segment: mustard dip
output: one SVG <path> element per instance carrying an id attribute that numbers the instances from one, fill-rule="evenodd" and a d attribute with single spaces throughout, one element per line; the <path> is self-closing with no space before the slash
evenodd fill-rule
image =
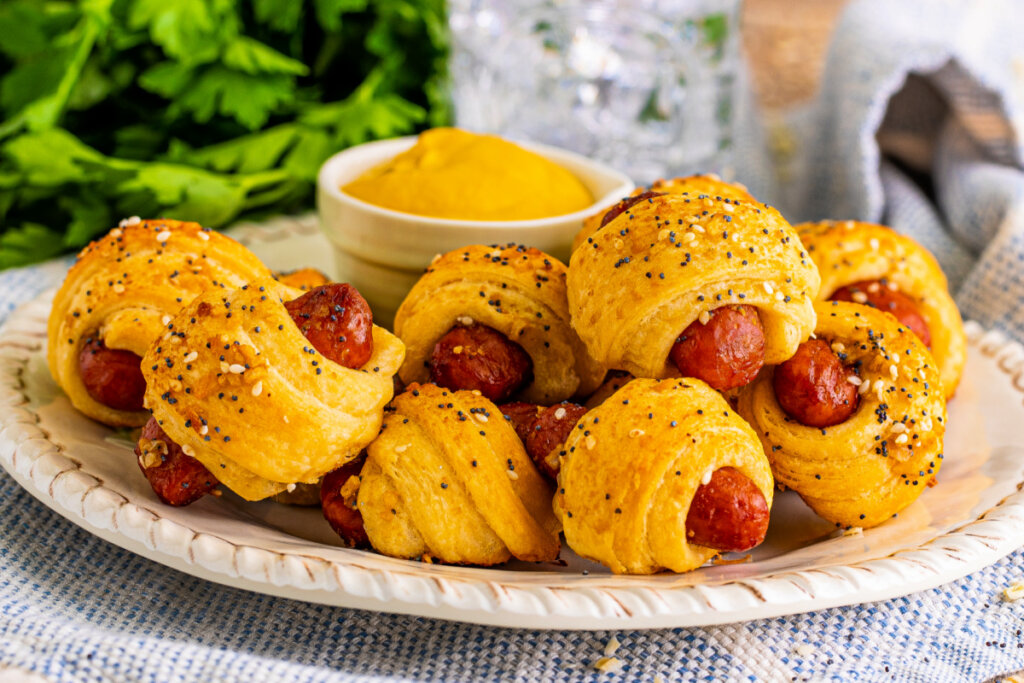
<path id="1" fill-rule="evenodd" d="M 438 128 L 423 132 L 414 146 L 341 188 L 344 192 L 363 201 L 385 208 L 421 216 L 465 220 L 513 221 L 551 217 L 575 212 L 589 207 L 595 201 L 590 192 L 577 177 L 559 165 L 496 136 L 479 135 L 452 128 Z"/>

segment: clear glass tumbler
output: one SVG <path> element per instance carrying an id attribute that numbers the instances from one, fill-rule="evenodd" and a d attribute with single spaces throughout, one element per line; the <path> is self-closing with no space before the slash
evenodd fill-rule
<path id="1" fill-rule="evenodd" d="M 456 124 L 467 129 L 557 145 L 606 162 L 630 174 L 636 182 L 647 183 L 657 178 L 705 171 L 722 173 L 730 165 L 734 92 L 739 61 L 739 0 L 449 0 L 449 22 L 452 38 L 450 77 Z"/>

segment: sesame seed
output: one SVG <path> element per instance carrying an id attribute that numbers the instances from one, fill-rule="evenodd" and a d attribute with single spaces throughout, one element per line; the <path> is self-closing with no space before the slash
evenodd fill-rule
<path id="1" fill-rule="evenodd" d="M 186 363 L 190 363 L 198 359 L 198 352 L 193 351 L 188 353 L 184 356 L 184 360 Z"/>
<path id="2" fill-rule="evenodd" d="M 846 378 L 848 383 L 858 387 L 862 384 L 862 380 L 856 375 L 851 375 Z"/>
<path id="3" fill-rule="evenodd" d="M 506 471 L 506 472 L 509 478 L 513 480 L 517 480 L 519 477 L 518 473 L 511 469 L 507 470 Z"/>
<path id="4" fill-rule="evenodd" d="M 567 412 L 564 407 L 559 407 L 555 412 L 555 418 L 559 420 L 564 418 Z"/>
<path id="5" fill-rule="evenodd" d="M 171 235 L 170 231 L 165 230 L 157 234 L 156 238 L 158 242 L 166 242 Z"/>
<path id="6" fill-rule="evenodd" d="M 230 364 L 229 369 L 230 373 L 235 374 L 241 374 L 245 372 L 245 366 L 238 364 Z"/>
<path id="7" fill-rule="evenodd" d="M 260 380 L 255 383 L 252 388 L 251 392 L 253 396 L 258 396 L 262 393 L 263 387 L 262 381 Z"/>

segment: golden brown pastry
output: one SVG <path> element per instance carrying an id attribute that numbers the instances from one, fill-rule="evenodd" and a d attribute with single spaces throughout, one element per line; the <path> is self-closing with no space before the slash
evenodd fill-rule
<path id="1" fill-rule="evenodd" d="M 764 539 L 774 487 L 768 462 L 751 427 L 730 409 L 724 398 L 701 381 L 686 378 L 669 380 L 634 379 L 582 419 L 565 444 L 554 507 L 564 527 L 566 543 L 580 555 L 604 564 L 617 573 L 649 574 L 667 569 L 681 573 L 695 569 L 723 550 L 746 550 Z"/>
<path id="2" fill-rule="evenodd" d="M 658 179 L 648 188 L 639 187 L 625 199 L 634 198 L 646 193 L 664 193 L 688 195 L 692 198 L 699 198 L 705 195 L 739 200 L 756 203 L 755 199 L 742 184 L 723 181 L 716 174 L 701 174 L 670 179 Z M 582 229 L 574 237 L 572 248 L 573 252 L 599 229 L 605 216 L 615 206 L 604 209 L 590 216 L 584 220 Z"/>
<path id="3" fill-rule="evenodd" d="M 755 383 L 740 391 L 737 409 L 760 437 L 778 482 L 795 490 L 822 517 L 839 525 L 866 527 L 877 526 L 913 502 L 934 479 L 942 463 L 946 408 L 939 372 L 932 357 L 916 335 L 893 318 L 870 307 L 844 302 L 819 302 L 816 338 L 808 341 L 789 362 L 764 371 Z"/>
<path id="4" fill-rule="evenodd" d="M 559 553 L 559 525 L 551 509 L 552 489 L 535 469 L 514 430 L 495 405 L 475 392 L 449 391 L 433 385 L 412 385 L 394 400 L 379 437 L 369 446 L 358 492 L 358 506 L 371 546 L 383 554 L 405 558 L 429 557 L 447 563 L 486 565 L 502 563 L 513 557 L 531 561 L 554 561 Z"/>
<path id="5" fill-rule="evenodd" d="M 307 267 L 289 271 L 275 273 L 275 278 L 283 284 L 304 291 L 308 291 L 314 288 L 327 284 L 332 281 L 325 274 L 316 269 Z"/>
<path id="6" fill-rule="evenodd" d="M 570 324 L 565 288 L 566 268 L 560 261 L 536 249 L 510 244 L 503 246 L 468 246 L 436 258 L 402 303 L 395 317 L 395 332 L 407 346 L 407 356 L 399 375 L 405 383 L 431 381 L 451 389 L 479 390 L 488 398 L 500 404 L 518 393 L 526 401 L 548 405 L 580 393 L 587 394 L 599 385 L 605 372 L 588 354 Z"/>
<path id="7" fill-rule="evenodd" d="M 77 410 L 98 421 L 113 426 L 142 426 L 150 416 L 142 407 L 143 381 L 138 365 L 151 342 L 163 332 L 169 318 L 198 294 L 213 288 L 236 287 L 270 273 L 254 255 L 236 241 L 194 223 L 166 219 L 126 222 L 81 251 L 54 300 L 48 327 L 48 360 L 51 373 Z"/>
<path id="8" fill-rule="evenodd" d="M 294 484 L 313 484 L 330 471 L 355 458 L 378 433 L 384 407 L 393 395 L 393 377 L 405 353 L 401 341 L 382 328 L 368 324 L 373 340 L 365 361 L 355 367 L 344 367 L 351 349 L 342 347 L 336 361 L 318 348 L 332 329 L 307 331 L 308 322 L 301 309 L 292 313 L 295 302 L 318 305 L 317 292 L 303 293 L 266 277 L 236 290 L 209 292 L 197 298 L 167 323 L 165 333 L 151 346 L 142 363 L 147 383 L 146 402 L 165 434 L 187 455 L 196 458 L 222 483 L 247 500 L 259 500 L 289 489 Z"/>
<path id="9" fill-rule="evenodd" d="M 665 194 L 639 198 L 635 204 L 627 205 L 572 255 L 567 282 L 572 324 L 594 358 L 608 368 L 628 371 L 638 377 L 661 378 L 677 375 L 698 377 L 722 392 L 750 382 L 762 365 L 785 361 L 814 328 L 813 301 L 820 285 L 817 270 L 790 225 L 777 211 L 763 204 L 721 196 Z"/>
<path id="10" fill-rule="evenodd" d="M 817 298 L 824 300 L 834 298 L 872 305 L 893 314 L 922 337 L 938 364 L 947 398 L 955 393 L 966 359 L 966 339 L 959 310 L 949 293 L 945 276 L 932 255 L 917 242 L 885 226 L 855 221 L 824 221 L 797 225 L 797 230 L 811 257 L 817 264 L 823 282 Z"/>

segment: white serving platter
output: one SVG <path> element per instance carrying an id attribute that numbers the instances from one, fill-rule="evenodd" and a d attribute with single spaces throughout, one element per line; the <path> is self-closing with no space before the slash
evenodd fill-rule
<path id="1" fill-rule="evenodd" d="M 160 504 L 136 465 L 131 432 L 111 430 L 78 414 L 50 378 L 45 359 L 46 324 L 51 292 L 16 310 L 0 331 L 0 464 L 29 492 L 63 516 L 101 538 L 157 562 L 210 581 L 267 594 L 325 604 L 503 626 L 543 629 L 597 629 L 675 627 L 735 622 L 892 598 L 952 581 L 988 565 L 1024 545 L 1024 361 L 1024 347 L 968 323 L 969 355 L 964 380 L 950 406 L 944 465 L 937 484 L 897 518 L 859 535 L 843 535 L 813 514 L 792 491 L 777 496 L 768 537 L 746 563 L 709 565 L 687 575 L 617 576 L 563 548 L 564 565 L 515 563 L 496 568 L 442 566 L 403 560 L 342 548 L 317 509 L 290 507 L 269 502 L 247 503 L 231 495 L 205 498 L 184 509 Z M 235 233 L 274 269 L 311 265 L 331 271 L 324 240 L 310 221 L 291 221 L 276 230 L 256 229 Z"/>

